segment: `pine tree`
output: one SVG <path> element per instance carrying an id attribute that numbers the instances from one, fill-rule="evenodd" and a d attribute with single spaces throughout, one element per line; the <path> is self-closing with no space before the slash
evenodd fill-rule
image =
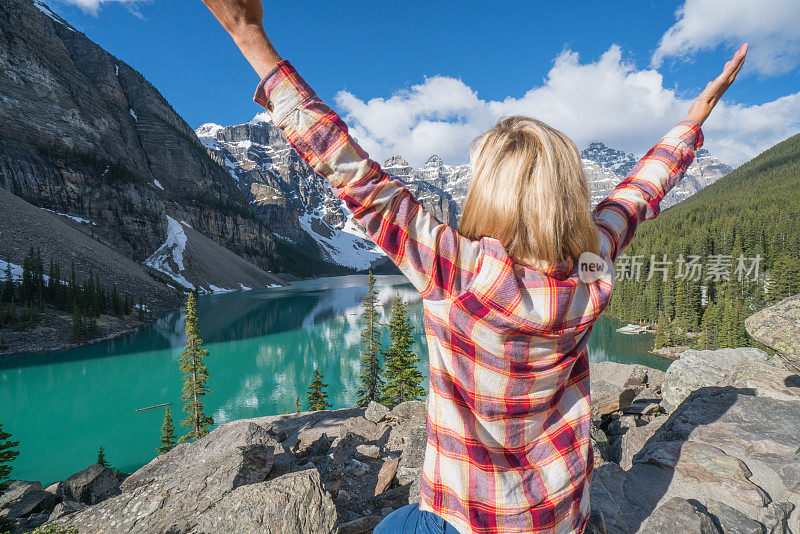
<path id="1" fill-rule="evenodd" d="M 187 342 L 179 358 L 180 368 L 183 373 L 183 380 L 182 397 L 187 418 L 181 422 L 181 426 L 187 426 L 190 430 L 186 435 L 180 438 L 179 442 L 199 439 L 208 433 L 213 425 L 213 419 L 204 413 L 203 397 L 211 391 L 206 384 L 210 376 L 203 359 L 210 354 L 203 346 L 203 341 L 200 336 L 195 294 L 190 292 L 186 303 L 184 317 Z"/>
<path id="2" fill-rule="evenodd" d="M 300 395 L 296 396 L 295 406 L 296 410 L 296 413 L 300 413 L 301 409 L 300 398 L 299 400 L 299 396 Z"/>
<path id="3" fill-rule="evenodd" d="M 162 454 L 171 451 L 176 445 L 176 439 L 174 431 L 174 426 L 169 407 L 167 406 L 165 410 L 164 420 L 161 429 L 161 444 L 157 450 L 159 454 Z"/>
<path id="4" fill-rule="evenodd" d="M 382 389 L 382 400 L 385 404 L 394 405 L 410 400 L 415 400 L 426 393 L 420 385 L 424 377 L 415 365 L 420 360 L 412 350 L 413 342 L 413 328 L 408 318 L 408 309 L 402 301 L 398 292 L 393 305 L 391 319 L 389 325 L 391 344 L 390 348 L 384 352 L 385 364 L 385 384 Z"/>
<path id="5" fill-rule="evenodd" d="M 362 299 L 364 307 L 362 318 L 365 324 L 361 336 L 361 340 L 364 346 L 361 362 L 361 373 L 359 377 L 361 386 L 357 393 L 358 397 L 357 406 L 367 406 L 370 401 L 378 401 L 383 384 L 381 377 L 381 369 L 379 357 L 380 351 L 380 337 L 377 307 L 377 298 L 378 292 L 375 286 L 375 279 L 371 271 L 369 271 L 369 282 L 367 294 Z"/>
<path id="6" fill-rule="evenodd" d="M 659 348 L 668 346 L 672 343 L 671 334 L 671 325 L 665 311 L 662 311 L 659 315 L 659 321 L 655 331 L 654 344 L 654 348 Z"/>
<path id="7" fill-rule="evenodd" d="M 0 495 L 4 492 L 8 485 L 9 477 L 12 469 L 10 463 L 17 457 L 19 453 L 17 449 L 19 443 L 14 441 L 9 440 L 11 434 L 4 431 L 0 422 Z"/>
<path id="8" fill-rule="evenodd" d="M 106 468 L 110 468 L 110 464 L 108 462 L 105 457 L 105 453 L 104 448 L 100 445 L 97 455 L 97 463 Z"/>
<path id="9" fill-rule="evenodd" d="M 85 336 L 85 327 L 80 308 L 76 303 L 73 308 L 72 325 L 72 335 L 71 340 L 74 342 L 80 342 L 84 340 Z"/>
<path id="10" fill-rule="evenodd" d="M 719 349 L 720 327 L 720 317 L 719 308 L 715 302 L 709 302 L 703 314 L 702 325 L 702 334 L 698 341 L 699 348 L 713 350 Z"/>
<path id="11" fill-rule="evenodd" d="M 11 270 L 11 266 L 10 262 L 7 262 L 5 272 L 3 289 L 2 296 L 2 301 L 4 302 L 13 303 L 15 300 L 15 286 Z"/>
<path id="12" fill-rule="evenodd" d="M 325 389 L 329 385 L 322 382 L 323 377 L 316 368 L 315 371 L 315 377 L 308 390 L 308 406 L 310 411 L 325 410 L 333 405 L 328 403 L 328 397 Z"/>

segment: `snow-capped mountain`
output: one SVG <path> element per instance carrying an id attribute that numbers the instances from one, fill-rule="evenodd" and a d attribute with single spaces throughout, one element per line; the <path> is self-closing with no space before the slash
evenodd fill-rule
<path id="1" fill-rule="evenodd" d="M 632 169 L 639 160 L 632 154 L 611 148 L 599 142 L 594 142 L 581 152 L 581 156 L 589 183 L 593 205 L 607 196 L 619 181 L 623 179 Z M 674 205 L 699 191 L 717 180 L 733 169 L 704 149 L 698 149 L 695 159 L 688 169 L 684 177 L 663 200 L 661 204 L 662 209 Z"/>
<path id="2" fill-rule="evenodd" d="M 232 178 L 249 201 L 253 212 L 279 237 L 301 246 L 317 247 L 322 258 L 334 264 L 358 270 L 365 269 L 384 259 L 384 255 L 367 237 L 343 202 L 334 195 L 325 180 L 313 172 L 291 147 L 282 132 L 272 124 L 267 113 L 261 113 L 245 124 L 224 127 L 216 124 L 205 124 L 196 130 L 197 136 L 214 157 L 227 168 Z"/>
<path id="3" fill-rule="evenodd" d="M 215 158 L 227 168 L 232 178 L 248 199 L 254 212 L 275 234 L 296 244 L 316 246 L 324 259 L 341 266 L 362 270 L 383 261 L 383 254 L 367 237 L 344 203 L 333 194 L 325 180 L 316 174 L 293 150 L 281 131 L 272 124 L 267 113 L 261 113 L 245 124 L 224 127 L 216 124 L 205 124 L 196 130 L 197 136 Z M 414 168 L 400 156 L 391 157 L 381 165 L 385 171 L 405 184 L 428 211 L 439 221 L 456 227 L 471 178 L 469 164 L 452 165 L 445 163 L 435 154 L 418 168 Z M 616 150 L 596 141 L 581 153 L 591 191 L 593 205 L 605 197 L 635 165 L 637 158 L 632 154 Z M 685 199 L 730 171 L 729 167 L 704 150 L 699 150 L 696 159 L 682 182 L 665 198 L 665 207 Z"/>

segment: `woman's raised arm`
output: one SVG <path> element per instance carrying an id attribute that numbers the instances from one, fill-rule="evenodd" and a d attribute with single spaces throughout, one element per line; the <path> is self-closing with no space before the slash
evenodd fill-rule
<path id="1" fill-rule="evenodd" d="M 668 132 L 634 167 L 629 174 L 613 191 L 609 196 L 598 204 L 594 212 L 594 219 L 599 231 L 602 255 L 613 262 L 631 240 L 640 221 L 654 218 L 659 214 L 661 200 L 680 180 L 693 160 L 695 151 L 703 144 L 702 125 L 724 93 L 734 81 L 745 60 L 748 46 L 746 42 L 725 65 L 722 73 L 714 80 L 708 83 L 705 89 L 692 104 L 685 120 Z"/>
<path id="2" fill-rule="evenodd" d="M 281 59 L 267 37 L 262 25 L 263 10 L 260 0 L 203 0 L 230 35 L 261 78 L 254 99 L 268 109 L 276 126 L 281 128 L 296 151 L 318 173 L 329 181 L 335 194 L 344 200 L 371 238 L 401 270 L 426 299 L 437 300 L 456 296 L 472 282 L 480 254 L 479 244 L 468 240 L 446 225 L 436 222 L 405 187 L 382 170 L 349 135 L 347 127 L 339 116 L 325 105 L 289 62 Z"/>

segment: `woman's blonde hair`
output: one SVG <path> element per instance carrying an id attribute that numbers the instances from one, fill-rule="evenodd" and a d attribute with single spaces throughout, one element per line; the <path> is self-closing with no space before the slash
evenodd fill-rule
<path id="1" fill-rule="evenodd" d="M 502 120 L 474 141 L 470 148 L 472 176 L 459 227 L 460 234 L 471 239 L 490 237 L 499 239 L 514 262 L 532 263 L 538 261 L 557 263 L 570 258 L 574 261 L 585 251 L 598 253 L 598 234 L 591 215 L 589 190 L 580 156 L 573 142 L 561 132 L 533 118 L 517 116 Z"/>

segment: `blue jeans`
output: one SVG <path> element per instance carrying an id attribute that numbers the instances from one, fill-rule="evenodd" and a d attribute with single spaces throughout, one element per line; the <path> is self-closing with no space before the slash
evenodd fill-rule
<path id="1" fill-rule="evenodd" d="M 386 516 L 373 530 L 373 534 L 458 534 L 455 528 L 438 515 L 427 511 L 420 511 L 418 504 L 410 504 L 399 509 Z"/>

